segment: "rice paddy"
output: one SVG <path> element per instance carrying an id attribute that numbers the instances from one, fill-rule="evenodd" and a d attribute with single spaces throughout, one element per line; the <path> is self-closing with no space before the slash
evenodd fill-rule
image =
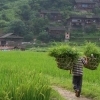
<path id="1" fill-rule="evenodd" d="M 51 85 L 58 85 L 66 88 L 72 90 L 72 76 L 69 72 L 69 71 L 59 69 L 57 66 L 56 62 L 54 58 L 49 56 L 47 52 L 43 52 L 25 51 L 0 51 L 0 100 L 53 100 Z M 82 90 L 82 94 L 84 94 L 84 95 L 92 98 L 95 100 L 100 100 L 100 94 L 99 96 L 100 90 L 100 68 L 97 68 L 99 69 L 93 71 L 88 69 L 84 68 L 83 86 Z M 56 100 L 61 100 L 59 96 L 59 98 Z"/>

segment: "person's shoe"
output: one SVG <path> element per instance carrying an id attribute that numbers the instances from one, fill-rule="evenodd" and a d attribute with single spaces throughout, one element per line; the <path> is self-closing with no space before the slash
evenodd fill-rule
<path id="1" fill-rule="evenodd" d="M 78 90 L 75 90 L 75 94 L 77 91 Z"/>
<path id="2" fill-rule="evenodd" d="M 75 96 L 78 97 L 80 97 L 80 91 L 78 90 L 75 91 Z"/>

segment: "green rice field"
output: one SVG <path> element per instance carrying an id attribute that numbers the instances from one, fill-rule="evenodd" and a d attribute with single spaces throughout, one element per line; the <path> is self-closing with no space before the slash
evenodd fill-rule
<path id="1" fill-rule="evenodd" d="M 25 51 L 0 51 L 0 100 L 54 100 L 54 98 L 57 98 L 57 100 L 65 100 L 59 96 L 58 95 L 55 91 L 52 90 L 51 86 L 56 85 L 56 86 L 60 86 L 71 91 L 73 91 L 72 82 L 72 74 L 68 71 L 57 68 L 57 66 L 56 62 L 54 58 L 49 56 L 48 53 L 49 52 L 43 52 Z M 94 100 L 100 100 L 100 67 L 96 70 L 91 70 L 84 68 L 83 85 L 82 90 L 82 94 L 86 96 L 87 97 L 91 98 Z"/>

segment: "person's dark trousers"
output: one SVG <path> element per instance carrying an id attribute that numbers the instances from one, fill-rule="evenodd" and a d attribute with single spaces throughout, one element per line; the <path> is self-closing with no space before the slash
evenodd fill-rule
<path id="1" fill-rule="evenodd" d="M 82 83 L 82 75 L 80 76 L 73 76 L 73 89 L 76 90 L 74 91 L 79 90 L 80 94 L 81 93 Z"/>

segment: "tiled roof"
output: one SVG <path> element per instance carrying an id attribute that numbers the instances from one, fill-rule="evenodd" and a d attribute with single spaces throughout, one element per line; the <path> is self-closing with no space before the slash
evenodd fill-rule
<path id="1" fill-rule="evenodd" d="M 77 15 L 71 15 L 70 18 L 100 18 L 100 16 L 92 15 L 89 16 L 85 15 L 79 15 L 81 16 Z"/>
<path id="2" fill-rule="evenodd" d="M 64 30 L 65 32 L 66 28 L 63 26 L 55 27 L 51 27 L 51 26 L 47 28 L 50 30 Z"/>
<path id="3" fill-rule="evenodd" d="M 40 13 L 61 13 L 59 11 L 53 10 L 50 11 L 46 10 L 41 10 Z"/>
<path id="4" fill-rule="evenodd" d="M 94 3 L 93 0 L 75 0 L 76 3 Z"/>
<path id="5" fill-rule="evenodd" d="M 1 38 L 4 38 L 9 36 L 13 34 L 14 33 L 7 33 L 9 34 L 2 35 Z"/>
<path id="6" fill-rule="evenodd" d="M 24 38 L 16 35 L 13 34 L 15 33 L 8 33 L 3 35 L 0 37 L 1 38 Z"/>
<path id="7" fill-rule="evenodd" d="M 87 16 L 83 15 L 70 15 L 70 18 L 85 18 Z"/>

